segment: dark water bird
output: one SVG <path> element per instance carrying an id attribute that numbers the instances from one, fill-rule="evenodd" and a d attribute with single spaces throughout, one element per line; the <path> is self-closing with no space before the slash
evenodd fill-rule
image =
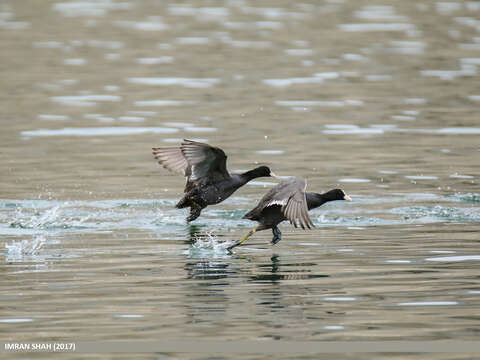
<path id="1" fill-rule="evenodd" d="M 256 207 L 246 214 L 243 218 L 259 222 L 258 226 L 252 230 L 243 238 L 228 247 L 229 250 L 241 244 L 249 237 L 256 232 L 261 230 L 272 229 L 273 234 L 272 245 L 274 245 L 281 240 L 281 233 L 277 225 L 285 220 L 289 220 L 291 224 L 296 227 L 299 225 L 302 229 L 315 227 L 308 214 L 309 210 L 316 208 L 327 202 L 338 200 L 343 200 L 352 201 L 350 197 L 341 189 L 334 189 L 322 194 L 316 193 L 306 192 L 307 180 L 300 178 L 291 178 L 279 184 L 270 190 L 260 201 Z"/>
<path id="2" fill-rule="evenodd" d="M 163 167 L 171 171 L 184 175 L 187 179 L 184 191 L 185 195 L 176 205 L 177 208 L 183 208 L 190 207 L 190 214 L 185 221 L 189 222 L 195 220 L 206 206 L 219 203 L 229 197 L 239 188 L 251 180 L 260 177 L 276 176 L 267 166 L 261 166 L 241 174 L 229 174 L 226 165 L 227 157 L 222 149 L 203 143 L 185 139 L 179 147 L 162 147 L 152 148 L 154 156 Z"/>

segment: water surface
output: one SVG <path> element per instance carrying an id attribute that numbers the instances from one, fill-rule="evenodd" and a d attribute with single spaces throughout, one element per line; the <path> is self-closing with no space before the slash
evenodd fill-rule
<path id="1" fill-rule="evenodd" d="M 175 3 L 126 1 L 49 1 L 40 3 L 6 0 L 0 6 L 0 124 L 0 238 L 1 304 L 0 329 L 2 341 L 201 340 L 277 340 L 294 341 L 349 340 L 477 340 L 480 297 L 478 233 L 480 229 L 478 86 L 480 5 L 474 1 L 424 2 L 386 0 L 375 5 L 352 1 L 292 2 L 215 1 Z M 272 247 L 270 231 L 259 232 L 231 254 L 224 246 L 244 236 L 256 224 L 241 218 L 278 181 L 266 178 L 256 179 L 222 204 L 207 208 L 193 224 L 185 224 L 186 211 L 173 208 L 183 192 L 184 179 L 161 168 L 151 156 L 151 147 L 177 144 L 185 137 L 223 147 L 227 154 L 229 170 L 247 169 L 266 164 L 280 177 L 301 176 L 308 178 L 308 190 L 320 192 L 342 187 L 355 201 L 331 203 L 310 213 L 316 228 L 308 232 L 282 224 L 283 241 Z M 452 358 L 438 354 L 402 354 L 401 358 Z M 391 359 L 383 354 L 356 354 L 355 358 Z M 195 354 L 193 358 L 212 358 L 213 354 Z M 264 358 L 238 353 L 237 358 Z M 457 359 L 473 358 L 459 353 Z M 112 358 L 106 353 L 95 358 Z"/>

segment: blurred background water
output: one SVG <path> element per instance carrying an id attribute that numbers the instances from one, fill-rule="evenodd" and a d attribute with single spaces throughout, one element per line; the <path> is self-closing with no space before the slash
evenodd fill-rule
<path id="1" fill-rule="evenodd" d="M 0 3 L 0 263 L 1 341 L 153 340 L 157 339 L 396 340 L 478 340 L 479 277 L 479 133 L 480 1 L 376 1 L 324 0 L 315 2 L 216 0 L 174 2 L 138 0 L 59 1 L 5 0 Z M 241 218 L 276 181 L 267 177 L 253 181 L 220 205 L 209 207 L 195 223 L 185 224 L 186 211 L 173 208 L 183 191 L 184 179 L 161 168 L 151 156 L 151 147 L 177 144 L 184 138 L 209 142 L 226 150 L 229 170 L 239 172 L 264 163 L 281 176 L 306 176 L 310 192 L 342 187 L 355 201 L 328 204 L 310 213 L 317 228 L 309 232 L 283 225 L 284 239 L 272 248 L 270 231 L 257 233 L 231 255 L 221 243 L 242 238 L 254 224 Z"/>

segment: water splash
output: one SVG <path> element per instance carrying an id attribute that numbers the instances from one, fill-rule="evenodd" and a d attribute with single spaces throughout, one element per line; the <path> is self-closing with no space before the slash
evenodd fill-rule
<path id="1" fill-rule="evenodd" d="M 416 206 L 402 207 L 391 209 L 391 212 L 395 214 L 399 214 L 403 215 L 403 219 L 407 221 L 427 223 L 432 222 L 442 222 L 446 221 L 451 222 L 475 222 L 480 221 L 480 208 L 468 208 L 450 207 L 437 205 L 435 206 Z"/>
<path id="2" fill-rule="evenodd" d="M 231 257 L 231 253 L 226 249 L 235 242 L 234 240 L 230 241 L 219 241 L 219 237 L 215 235 L 212 230 L 212 232 L 207 232 L 200 236 L 197 235 L 194 240 L 194 243 L 190 247 L 185 253 L 190 258 L 220 258 Z"/>
<path id="3" fill-rule="evenodd" d="M 42 212 L 40 212 L 34 209 L 33 215 L 30 211 L 21 208 L 16 210 L 13 221 L 8 224 L 10 228 L 41 230 L 51 229 L 70 229 L 74 228 L 79 229 L 85 228 L 84 223 L 89 219 L 89 215 L 77 218 L 66 216 L 62 213 L 62 208 L 69 205 L 57 205 Z"/>
<path id="4" fill-rule="evenodd" d="M 480 202 L 480 194 L 478 193 L 470 193 L 462 194 L 458 193 L 447 197 L 450 199 L 454 201 L 469 202 L 476 203 Z"/>
<path id="5" fill-rule="evenodd" d="M 15 262 L 24 260 L 26 258 L 30 258 L 34 259 L 38 258 L 39 251 L 46 242 L 46 238 L 43 236 L 36 236 L 32 239 L 26 239 L 8 244 L 5 244 L 6 254 L 6 258 L 7 262 Z"/>

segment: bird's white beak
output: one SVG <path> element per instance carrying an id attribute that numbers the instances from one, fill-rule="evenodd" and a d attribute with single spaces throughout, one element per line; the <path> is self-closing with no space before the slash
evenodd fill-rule
<path id="1" fill-rule="evenodd" d="M 349 197 L 351 196 L 345 195 L 344 198 L 344 200 L 351 201 L 353 200 Z"/>
<path id="2" fill-rule="evenodd" d="M 272 171 L 270 171 L 270 176 L 276 178 L 277 178 L 277 175 Z"/>

